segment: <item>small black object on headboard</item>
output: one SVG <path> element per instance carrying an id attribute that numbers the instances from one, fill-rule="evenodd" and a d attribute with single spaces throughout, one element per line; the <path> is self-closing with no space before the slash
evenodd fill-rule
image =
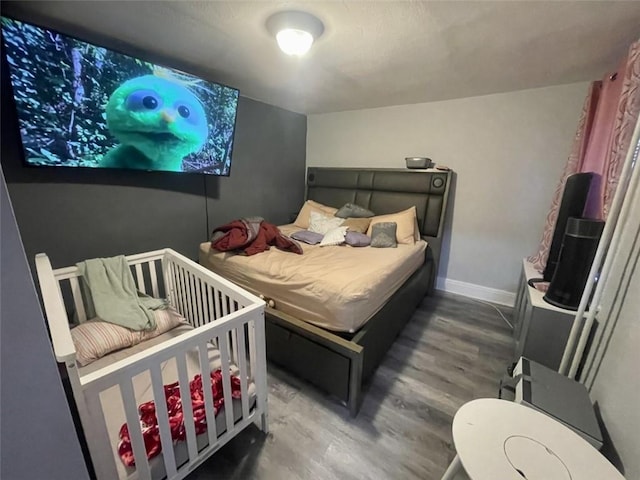
<path id="1" fill-rule="evenodd" d="M 365 169 L 309 167 L 307 173 L 307 198 L 338 209 L 346 203 L 355 203 L 372 211 L 377 215 L 395 213 L 416 205 L 417 219 L 421 235 L 429 244 L 428 256 L 434 259 L 437 267 L 439 257 L 452 172 L 448 171 L 393 169 Z"/>

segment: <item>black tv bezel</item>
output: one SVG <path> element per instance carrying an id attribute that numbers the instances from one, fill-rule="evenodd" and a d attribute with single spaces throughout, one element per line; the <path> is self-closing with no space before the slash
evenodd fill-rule
<path id="1" fill-rule="evenodd" d="M 16 132 L 20 143 L 21 159 L 22 167 L 55 171 L 62 169 L 66 171 L 91 172 L 107 171 L 118 172 L 139 172 L 184 175 L 201 175 L 214 178 L 230 176 L 233 163 L 233 154 L 235 150 L 235 144 L 240 96 L 240 90 L 223 83 L 206 78 L 202 75 L 194 73 L 171 66 L 170 62 L 156 61 L 126 52 L 119 48 L 115 48 L 86 40 L 80 36 L 69 34 L 55 28 L 51 28 L 30 20 L 26 20 L 1 13 L 0 18 L 0 26 L 2 17 L 65 36 L 98 48 L 105 48 L 115 53 L 146 62 L 192 76 L 207 82 L 237 91 L 236 112 L 233 125 L 232 144 L 229 167 L 227 174 L 218 174 L 195 171 L 182 171 L 178 172 L 167 170 L 141 169 L 110 167 L 96 167 L 53 165 L 38 165 L 27 162 L 26 151 L 22 142 L 22 133 Z M 20 124 L 13 83 L 11 79 L 11 66 L 7 60 L 7 56 L 3 31 L 0 27 L 0 42 L 1 56 L 0 60 L 9 77 L 7 83 L 11 93 L 12 110 L 19 130 Z M 133 51 L 137 47 L 132 46 Z"/>

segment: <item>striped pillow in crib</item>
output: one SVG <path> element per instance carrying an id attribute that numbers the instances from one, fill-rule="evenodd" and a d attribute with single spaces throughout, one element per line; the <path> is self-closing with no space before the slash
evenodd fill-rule
<path id="1" fill-rule="evenodd" d="M 188 324 L 185 318 L 178 313 L 173 307 L 153 311 L 156 324 L 156 329 L 148 331 L 134 331 L 124 327 L 103 321 L 98 318 L 91 319 L 71 329 L 71 334 L 76 350 L 76 360 L 80 366 L 85 366 L 110 353 L 121 349 L 131 347 L 145 341 L 156 337 L 178 326 Z"/>

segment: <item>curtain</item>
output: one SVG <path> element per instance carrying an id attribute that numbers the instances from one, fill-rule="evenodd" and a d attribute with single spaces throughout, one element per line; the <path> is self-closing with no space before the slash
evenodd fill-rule
<path id="1" fill-rule="evenodd" d="M 603 186 L 602 197 L 603 201 L 602 212 L 602 218 L 606 220 L 620 177 L 624 161 L 632 139 L 634 129 L 640 113 L 640 40 L 631 45 L 624 73 L 624 78 L 616 116 L 609 158 L 606 163 L 607 168 L 603 173 Z"/>
<path id="2" fill-rule="evenodd" d="M 590 136 L 602 86 L 602 82 L 596 81 L 591 84 L 580 116 L 577 130 L 573 140 L 572 148 L 560 180 L 556 188 L 550 209 L 546 218 L 543 235 L 537 253 L 527 258 L 539 272 L 543 271 L 546 265 L 562 196 L 567 178 L 571 175 L 580 172 Z"/>
<path id="3" fill-rule="evenodd" d="M 592 83 L 585 101 L 570 154 L 554 196 L 550 210 L 547 216 L 542 239 L 537 253 L 527 258 L 540 273 L 546 264 L 557 218 L 559 206 L 567 177 L 577 172 L 595 172 L 584 213 L 585 217 L 606 220 L 619 178 L 640 109 L 640 40 L 630 46 L 628 54 L 620 64 L 616 72 L 608 72 L 602 81 Z"/>

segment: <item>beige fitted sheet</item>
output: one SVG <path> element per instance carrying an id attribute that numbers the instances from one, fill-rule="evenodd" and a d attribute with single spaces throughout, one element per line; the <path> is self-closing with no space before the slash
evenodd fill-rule
<path id="1" fill-rule="evenodd" d="M 399 245 L 395 248 L 386 248 L 335 246 L 323 247 L 301 243 L 304 253 L 300 255 L 281 251 L 273 247 L 268 251 L 250 257 L 212 250 L 209 243 L 201 243 L 199 255 L 200 264 L 248 290 L 275 300 L 277 310 L 326 329 L 344 332 L 354 332 L 376 313 L 398 289 L 423 263 L 427 243 L 421 240 L 412 245 Z M 279 226 L 285 236 L 301 229 L 293 225 Z"/>

